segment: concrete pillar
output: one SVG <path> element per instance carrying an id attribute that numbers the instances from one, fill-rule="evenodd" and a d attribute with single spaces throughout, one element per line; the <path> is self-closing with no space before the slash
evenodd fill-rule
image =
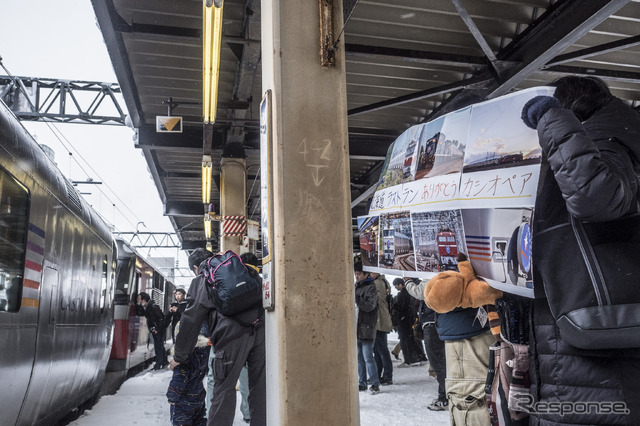
<path id="1" fill-rule="evenodd" d="M 242 158 L 225 158 L 223 157 L 221 161 L 221 177 L 220 200 L 221 200 L 220 213 L 222 217 L 227 216 L 242 216 L 246 218 L 246 161 Z M 224 236 L 223 232 L 224 220 L 220 222 L 220 251 L 231 250 L 239 254 L 242 252 L 242 236 Z"/>
<path id="2" fill-rule="evenodd" d="M 266 313 L 267 346 L 267 423 L 272 426 L 315 424 L 348 426 L 359 424 L 352 248 L 344 45 L 339 43 L 334 66 L 321 66 L 320 61 L 320 43 L 319 2 L 331 5 L 332 1 L 262 0 L 262 71 L 263 91 L 272 90 L 273 168 L 273 278 L 274 310 Z M 333 3 L 333 32 L 337 35 L 342 27 L 342 1 Z"/>

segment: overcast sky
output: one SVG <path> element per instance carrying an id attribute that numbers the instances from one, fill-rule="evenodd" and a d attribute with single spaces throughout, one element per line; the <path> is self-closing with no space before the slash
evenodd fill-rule
<path id="1" fill-rule="evenodd" d="M 85 197 L 117 231 L 174 232 L 170 222 L 162 213 L 163 207 L 141 150 L 134 147 L 132 130 L 124 126 L 77 124 L 51 124 L 24 122 L 24 126 L 36 137 L 38 142 L 54 149 L 59 168 L 71 180 L 87 180 L 102 181 L 104 185 L 79 185 L 80 192 L 89 193 Z M 12 75 L 32 77 L 117 83 L 116 79 L 90 0 L 2 0 L 2 12 L 0 16 L 0 55 L 3 65 Z M 178 250 L 151 251 L 150 256 L 177 256 Z M 180 251 L 180 266 L 186 266 L 186 256 Z M 149 251 L 144 249 L 141 254 L 148 255 Z M 0 69 L 0 75 L 5 75 L 4 70 Z M 126 107 L 121 99 L 121 107 Z"/>

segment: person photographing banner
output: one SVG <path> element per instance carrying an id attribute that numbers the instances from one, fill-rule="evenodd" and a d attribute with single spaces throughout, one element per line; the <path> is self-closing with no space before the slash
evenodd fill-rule
<path id="1" fill-rule="evenodd" d="M 611 93 L 605 83 L 598 78 L 567 76 L 555 82 L 556 91 L 553 97 L 541 96 L 531 99 L 522 109 L 522 121 L 537 131 L 543 156 L 533 223 L 533 244 L 534 298 L 530 340 L 531 350 L 531 399 L 529 403 L 532 425 L 573 424 L 640 424 L 640 357 L 637 320 L 640 316 L 640 289 L 636 286 L 640 277 L 637 256 L 640 245 L 640 217 L 638 213 L 638 177 L 640 170 L 640 115 Z M 543 408 L 553 404 L 574 404 L 575 408 L 559 413 Z M 614 401 L 619 409 L 610 409 Z M 584 411 L 579 403 L 591 408 Z"/>

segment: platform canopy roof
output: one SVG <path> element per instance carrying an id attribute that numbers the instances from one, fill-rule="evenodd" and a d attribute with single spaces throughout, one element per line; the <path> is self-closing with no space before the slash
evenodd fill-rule
<path id="1" fill-rule="evenodd" d="M 345 43 L 352 209 L 353 217 L 365 214 L 373 186 L 377 182 L 388 146 L 408 127 L 430 120 L 458 105 L 548 83 L 566 74 L 598 76 L 607 81 L 614 93 L 635 107 L 640 105 L 640 2 L 625 0 L 394 0 L 344 0 Z M 201 196 L 201 166 L 203 151 L 212 151 L 214 168 L 213 204 L 219 209 L 220 159 L 225 148 L 236 142 L 245 147 L 248 181 L 247 218 L 259 221 L 259 104 L 261 100 L 260 0 L 224 0 L 223 30 L 218 109 L 212 138 L 203 139 L 202 100 L 202 0 L 91 0 L 134 126 L 138 129 L 137 146 L 142 149 L 171 222 L 186 250 L 204 246 L 203 207 Z M 156 116 L 166 116 L 171 104 L 172 114 L 183 117 L 183 134 L 168 134 L 155 132 Z M 217 249 L 218 237 L 214 232 L 212 248 Z"/>

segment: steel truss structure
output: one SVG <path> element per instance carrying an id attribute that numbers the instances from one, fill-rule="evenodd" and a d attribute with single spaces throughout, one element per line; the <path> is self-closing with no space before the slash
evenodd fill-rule
<path id="1" fill-rule="evenodd" d="M 38 120 L 43 121 L 125 125 L 126 115 L 116 96 L 122 93 L 119 84 L 99 82 L 63 80 L 57 79 L 9 76 L 0 76 L 0 97 L 12 110 L 18 118 L 25 120 Z M 102 111 L 116 112 L 116 115 L 102 115 Z"/>

